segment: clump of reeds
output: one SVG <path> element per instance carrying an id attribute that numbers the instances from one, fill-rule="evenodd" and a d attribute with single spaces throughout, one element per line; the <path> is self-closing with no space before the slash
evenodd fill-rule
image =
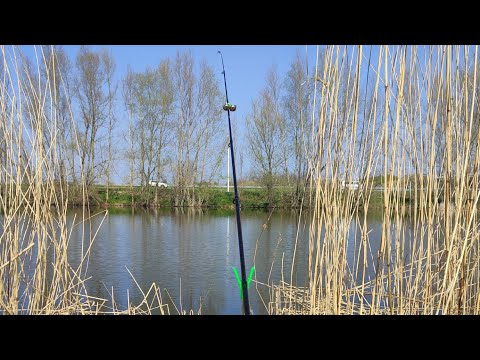
<path id="1" fill-rule="evenodd" d="M 88 262 L 88 253 L 95 236 L 82 243 L 82 258 L 78 266 L 72 266 L 68 257 L 68 245 L 72 226 L 84 226 L 88 221 L 82 218 L 79 224 L 67 226 L 68 183 L 60 175 L 58 156 L 61 149 L 58 140 L 59 125 L 58 100 L 62 89 L 60 74 L 56 69 L 55 56 L 45 48 L 36 48 L 37 65 L 30 67 L 17 47 L 1 47 L 0 66 L 0 202 L 0 308 L 2 313 L 11 314 L 25 313 L 32 314 L 69 313 L 81 311 L 85 305 L 81 294 L 85 293 L 84 281 Z M 42 73 L 47 81 L 40 81 Z"/>
<path id="2" fill-rule="evenodd" d="M 314 76 L 322 81 L 316 84 L 309 132 L 304 135 L 311 142 L 307 150 L 310 161 L 312 219 L 309 235 L 309 287 L 297 289 L 291 281 L 274 286 L 270 313 L 353 314 L 478 314 L 480 310 L 479 222 L 478 218 L 480 147 L 480 112 L 478 101 L 477 46 L 388 46 L 372 47 L 327 46 L 323 63 L 318 65 Z M 382 187 L 383 211 L 380 245 L 374 247 L 368 222 L 369 204 L 373 189 L 373 176 L 382 176 Z M 360 188 L 356 190 L 343 189 L 339 184 L 353 179 L 360 179 Z"/>
<path id="3" fill-rule="evenodd" d="M 88 271 L 89 254 L 99 229 L 92 229 L 91 216 L 106 216 L 106 211 L 93 215 L 89 212 L 87 200 L 88 192 L 85 184 L 84 169 L 80 166 L 80 178 L 77 178 L 84 206 L 81 218 L 67 221 L 67 212 L 72 174 L 68 174 L 59 157 L 67 151 L 66 146 L 78 146 L 78 139 L 69 96 L 58 65 L 55 49 L 51 47 L 35 47 L 35 62 L 28 61 L 19 48 L 1 46 L 0 51 L 0 281 L 0 314 L 82 314 L 123 313 L 132 314 L 157 312 L 168 313 L 168 308 L 161 303 L 158 287 L 154 284 L 144 295 L 144 300 L 138 305 L 128 303 L 127 309 L 119 309 L 112 294 L 112 299 L 100 299 L 87 293 L 85 282 L 89 280 Z M 82 227 L 81 246 L 81 258 L 74 261 L 68 257 L 72 229 L 77 226 Z M 60 133 L 70 128 L 72 143 L 68 144 L 61 140 Z M 60 105 L 60 99 L 67 99 L 65 104 Z"/>

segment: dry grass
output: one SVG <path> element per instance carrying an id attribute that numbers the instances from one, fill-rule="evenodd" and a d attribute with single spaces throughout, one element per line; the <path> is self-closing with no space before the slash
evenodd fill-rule
<path id="1" fill-rule="evenodd" d="M 309 286 L 305 289 L 296 288 L 291 282 L 273 286 L 269 310 L 273 314 L 478 314 L 480 310 L 479 223 L 478 215 L 480 150 L 477 66 L 477 47 L 449 46 L 381 46 L 374 56 L 362 46 L 350 47 L 327 46 L 324 64 L 316 75 L 323 81 L 317 85 L 311 125 L 312 142 L 308 150 L 313 192 L 310 200 L 313 207 L 309 237 Z M 384 201 L 381 242 L 378 250 L 372 251 L 367 209 L 372 190 L 369 180 L 374 175 L 383 175 L 386 182 L 383 191 Z M 338 184 L 342 179 L 363 179 L 359 191 L 344 191 Z M 412 194 L 413 201 L 406 202 L 406 193 Z M 347 252 L 353 248 L 353 257 L 347 259 Z"/>
<path id="2" fill-rule="evenodd" d="M 0 252 L 0 314 L 147 314 L 156 313 L 169 314 L 168 305 L 163 304 L 159 287 L 154 283 L 143 295 L 143 300 L 137 305 L 128 302 L 127 309 L 118 309 L 112 290 L 110 299 L 101 299 L 88 294 L 85 284 L 89 280 L 88 273 L 89 255 L 98 233 L 99 227 L 93 229 L 89 207 L 84 205 L 81 218 L 69 224 L 67 220 L 67 206 L 69 202 L 69 174 L 62 176 L 59 158 L 61 152 L 66 152 L 59 135 L 67 125 L 72 129 L 73 146 L 78 146 L 78 139 L 70 104 L 65 113 L 61 113 L 59 101 L 61 93 L 67 95 L 61 74 L 56 67 L 55 55 L 51 47 L 35 47 L 36 64 L 28 67 L 19 48 L 1 46 L 0 51 Z M 82 227 L 81 259 L 73 265 L 68 252 L 73 227 Z M 85 184 L 84 169 L 80 168 L 83 204 L 87 204 L 88 193 Z M 102 216 L 103 220 L 108 215 L 106 211 L 93 216 Z"/>
<path id="3" fill-rule="evenodd" d="M 293 271 L 278 285 L 270 285 L 269 313 L 282 314 L 474 314 L 480 313 L 479 221 L 478 217 L 480 149 L 477 66 L 478 47 L 446 46 L 383 46 L 372 52 L 369 48 L 328 46 L 323 64 L 316 63 L 315 83 L 309 128 L 304 134 L 309 163 L 309 184 L 313 190 L 305 199 L 313 211 L 300 215 L 309 217 L 308 287 L 299 289 L 292 284 Z M 59 136 L 67 118 L 72 131 L 73 147 L 79 143 L 71 108 L 60 110 L 59 95 L 66 92 L 61 75 L 49 58 L 52 48 L 36 48 L 36 64 L 28 71 L 17 47 L 0 47 L 0 311 L 5 314 L 132 314 L 171 313 L 162 299 L 160 288 L 153 283 L 147 291 L 140 289 L 144 299 L 137 306 L 128 302 L 127 310 L 118 308 L 112 288 L 111 299 L 99 299 L 87 293 L 89 255 L 99 229 L 92 229 L 89 208 L 85 206 L 81 217 L 72 224 L 67 223 L 69 184 L 58 159 L 66 150 Z M 367 218 L 373 184 L 369 179 L 379 175 L 384 177 L 382 234 L 379 248 L 373 252 Z M 82 258 L 75 266 L 67 254 L 73 226 L 82 226 Z M 358 179 L 362 179 L 359 191 L 346 191 L 339 186 L 341 180 Z M 80 168 L 81 193 L 85 204 L 88 197 L 84 169 Z M 175 306 L 177 313 L 187 313 L 182 309 Z M 353 256 L 346 256 L 353 247 Z M 413 200 L 407 201 L 407 191 Z M 95 216 L 107 216 L 105 211 Z"/>

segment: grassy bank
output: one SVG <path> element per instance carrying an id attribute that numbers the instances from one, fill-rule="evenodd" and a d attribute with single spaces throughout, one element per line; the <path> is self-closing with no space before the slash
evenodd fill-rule
<path id="1" fill-rule="evenodd" d="M 118 186 L 110 187 L 108 202 L 106 198 L 106 190 L 105 186 L 99 185 L 93 188 L 92 195 L 92 199 L 93 205 L 112 206 L 123 207 L 128 206 L 132 206 L 132 196 L 134 206 L 141 207 L 148 203 L 150 206 L 157 207 L 166 208 L 174 206 L 174 190 L 172 187 L 164 188 L 160 188 L 158 192 L 158 202 L 155 206 L 155 189 L 151 188 L 147 193 L 141 194 L 141 188 L 136 186 L 132 189 L 127 186 Z M 268 202 L 266 190 L 261 188 L 239 188 L 239 194 L 242 207 L 247 208 L 268 208 L 274 206 L 278 208 L 291 208 L 290 191 L 288 188 L 276 188 L 274 192 L 274 200 L 273 204 Z M 228 193 L 225 188 L 204 187 L 195 189 L 196 192 L 201 193 L 203 200 L 202 207 L 211 208 L 217 208 L 234 209 L 234 196 L 233 187 Z"/>
<path id="2" fill-rule="evenodd" d="M 140 187 L 133 187 L 133 191 L 127 186 L 117 186 L 109 188 L 109 200 L 106 199 L 106 190 L 104 186 L 99 185 L 94 187 L 91 199 L 92 205 L 96 205 L 120 207 L 132 206 L 132 194 L 133 196 L 133 205 L 137 207 L 142 207 L 147 203 L 152 204 L 149 206 L 163 208 L 174 207 L 173 202 L 174 190 L 170 187 L 165 189 L 161 188 L 158 193 L 158 204 L 154 206 L 155 190 L 151 189 L 149 193 L 145 194 L 141 194 Z M 239 188 L 240 201 L 243 208 L 273 208 L 271 207 L 286 209 L 293 208 L 291 198 L 291 190 L 286 187 L 274 188 L 274 202 L 269 204 L 266 190 L 262 188 Z M 217 208 L 234 209 L 234 194 L 233 189 L 228 193 L 225 188 L 218 188 L 210 187 L 196 189 L 197 192 L 201 192 L 204 199 L 202 207 L 211 208 Z M 383 192 L 378 191 L 374 191 L 370 197 L 369 205 L 369 209 L 382 209 L 383 203 Z M 353 195 L 359 198 L 358 205 L 362 204 L 362 196 L 360 192 Z M 407 195 L 406 202 L 409 203 L 410 199 L 414 195 Z M 308 203 L 304 201 L 304 207 L 309 208 Z"/>
<path id="3" fill-rule="evenodd" d="M 68 189 L 68 207 L 80 206 L 85 202 L 94 207 L 139 207 L 170 208 L 175 207 L 174 202 L 175 190 L 171 187 L 158 189 L 158 198 L 155 202 L 155 188 L 151 188 L 142 194 L 141 186 L 110 186 L 108 199 L 105 185 L 95 185 L 84 195 L 80 189 L 75 189 L 70 185 Z M 280 209 L 292 209 L 300 207 L 292 203 L 292 189 L 287 187 L 280 187 L 274 188 L 274 201 L 270 203 L 266 189 L 258 187 L 259 188 L 239 188 L 239 195 L 242 208 L 261 209 L 270 209 L 274 207 Z M 368 195 L 365 191 L 361 190 L 340 190 L 339 193 L 344 202 L 348 201 L 353 209 L 355 208 L 379 211 L 384 208 L 384 191 L 380 190 L 373 191 Z M 234 209 L 234 193 L 232 188 L 228 193 L 225 188 L 209 187 L 200 187 L 195 189 L 196 194 L 200 195 L 203 200 L 201 206 L 196 207 L 209 208 Z M 431 197 L 427 196 L 425 191 L 412 191 L 398 192 L 403 199 L 404 205 L 413 209 L 418 207 L 420 196 L 436 205 L 444 203 L 443 194 L 431 194 Z M 312 208 L 308 201 L 308 196 L 306 196 L 303 203 L 303 208 Z M 323 204 L 328 207 L 326 198 L 319 198 L 319 206 Z M 390 201 L 399 196 L 389 192 Z M 8 194 L 4 194 L 0 188 L 0 195 L 8 200 Z M 27 191 L 28 185 L 22 184 L 22 191 Z M 364 200 L 368 199 L 368 203 Z"/>
<path id="4" fill-rule="evenodd" d="M 133 196 L 133 207 L 144 207 L 147 202 L 150 207 L 169 208 L 174 206 L 173 198 L 174 196 L 174 191 L 172 187 L 158 189 L 158 204 L 155 206 L 155 190 L 153 187 L 147 194 L 141 194 L 141 188 L 136 186 L 132 189 L 128 186 L 114 186 L 109 188 L 109 200 L 106 199 L 106 188 L 102 185 L 97 185 L 93 189 L 90 199 L 91 205 L 110 207 L 127 207 L 132 206 L 132 194 Z M 265 209 L 273 207 L 283 209 L 289 209 L 293 208 L 291 198 L 291 189 L 287 187 L 279 187 L 274 189 L 274 202 L 269 204 L 266 190 L 262 188 L 239 188 L 240 201 L 243 208 L 260 208 Z M 205 187 L 203 188 L 198 188 L 194 191 L 201 193 L 204 200 L 202 207 L 209 208 L 215 208 L 234 209 L 234 194 L 233 189 L 228 193 L 225 188 Z M 383 209 L 384 203 L 384 191 L 371 191 L 368 203 L 367 209 L 379 211 Z M 343 191 L 343 196 L 346 200 L 349 195 L 354 199 L 351 202 L 353 206 L 357 206 L 363 209 L 365 194 L 363 191 Z M 415 197 L 418 199 L 422 193 L 419 190 L 416 197 L 414 191 L 405 191 L 405 205 L 415 207 Z M 431 201 L 437 203 L 443 203 L 443 198 L 439 196 L 436 200 L 433 196 Z M 306 208 L 311 208 L 306 200 L 303 205 Z M 389 197 L 393 198 L 392 193 Z"/>
<path id="5" fill-rule="evenodd" d="M 313 90 L 311 106 L 304 108 L 305 119 L 312 118 L 302 129 L 309 182 L 312 191 L 303 197 L 310 210 L 301 213 L 308 222 L 308 244 L 301 244 L 298 235 L 289 238 L 294 260 L 300 245 L 308 246 L 308 256 L 282 270 L 282 281 L 279 285 L 268 280 L 270 298 L 265 302 L 268 312 L 279 314 L 480 314 L 480 142 L 478 60 L 478 47 L 442 46 L 421 47 L 383 46 L 374 51 L 367 47 L 327 46 L 322 62 L 316 60 L 314 78 L 320 80 Z M 77 131 L 77 123 L 73 116 L 68 99 L 61 103 L 59 95 L 67 92 L 58 81 L 61 77 L 55 61 L 46 61 L 49 54 L 42 50 L 32 74 L 14 48 L 7 51 L 0 46 L 3 56 L 0 65 L 0 143 L 0 314 L 31 314 L 150 313 L 154 309 L 167 314 L 157 283 L 142 291 L 144 298 L 137 307 L 129 302 L 128 310 L 118 310 L 112 289 L 111 300 L 88 294 L 85 284 L 91 277 L 88 264 L 90 251 L 96 246 L 98 230 L 107 215 L 106 210 L 93 214 L 83 207 L 72 224 L 67 216 L 68 207 L 74 204 L 117 206 L 145 206 L 155 202 L 154 190 L 141 192 L 139 188 L 110 187 L 108 202 L 105 188 L 98 186 L 85 190 L 96 167 L 78 158 L 93 156 L 93 151 L 85 149 L 85 135 Z M 291 189 L 276 188 L 271 202 L 264 189 L 242 188 L 239 193 L 243 208 L 292 208 Z M 199 188 L 186 200 L 200 207 L 233 208 L 233 194 L 217 188 Z M 368 218 L 371 209 L 382 209 L 380 243 L 377 250 L 372 247 L 373 240 Z M 174 188 L 159 189 L 156 206 L 168 208 L 174 206 Z M 359 191 L 344 191 L 337 184 L 346 177 L 367 179 Z M 297 266 L 307 266 L 309 283 L 304 288 L 296 287 L 293 274 Z M 81 262 L 71 262 L 70 246 L 81 248 Z M 73 227 L 81 228 L 81 239 L 71 238 Z M 81 187 L 75 189 L 66 182 L 74 178 Z M 92 226 L 91 218 L 100 216 L 99 225 Z M 69 142 L 58 135 L 71 131 Z M 45 76 L 49 86 L 37 86 Z M 71 152 L 71 170 L 65 158 Z M 404 209 L 415 209 L 412 216 Z M 377 186 L 385 190 L 370 191 Z"/>

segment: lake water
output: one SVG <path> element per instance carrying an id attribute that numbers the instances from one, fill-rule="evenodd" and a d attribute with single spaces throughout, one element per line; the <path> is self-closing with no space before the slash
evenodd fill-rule
<path id="1" fill-rule="evenodd" d="M 238 287 L 232 267 L 240 268 L 235 211 L 215 210 L 150 210 L 110 209 L 100 227 L 104 212 L 92 218 L 92 233 L 99 229 L 89 257 L 88 276 L 92 277 L 87 283 L 88 295 L 111 299 L 110 293 L 113 286 L 116 304 L 126 309 L 128 288 L 131 302 L 138 304 L 142 298 L 140 291 L 126 268 L 130 271 L 141 288 L 146 291 L 154 281 L 162 290 L 163 302 L 169 304 L 171 313 L 178 313 L 173 304 L 179 309 L 197 311 L 202 302 L 202 314 L 242 314 L 242 304 Z M 242 210 L 241 215 L 247 273 L 255 263 L 257 282 L 278 284 L 282 277 L 289 282 L 298 224 L 300 224 L 293 278 L 294 286 L 305 286 L 308 280 L 306 274 L 308 259 L 308 223 L 305 216 L 300 219 L 297 211 L 274 211 L 267 223 L 270 212 L 262 211 Z M 269 297 L 266 287 L 252 281 L 249 291 L 250 303 L 254 314 L 266 314 Z M 69 251 L 70 262 L 76 263 L 80 257 L 82 228 L 78 226 L 73 228 Z M 369 219 L 370 239 L 373 249 L 378 246 L 381 232 L 381 217 Z M 81 217 L 81 212 L 76 212 L 76 223 Z M 75 212 L 68 214 L 71 222 Z"/>

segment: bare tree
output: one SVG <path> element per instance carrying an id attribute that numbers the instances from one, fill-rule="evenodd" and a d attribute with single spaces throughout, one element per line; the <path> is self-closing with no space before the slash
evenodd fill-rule
<path id="1" fill-rule="evenodd" d="M 165 151 L 172 141 L 171 132 L 172 124 L 171 126 L 173 111 L 174 113 L 175 90 L 173 84 L 173 75 L 170 61 L 168 59 L 162 60 L 157 69 L 158 78 L 161 90 L 159 94 L 161 106 L 160 112 L 158 136 L 157 136 L 155 145 L 156 151 L 156 178 L 158 182 L 165 177 L 164 171 L 165 159 Z M 159 188 L 155 187 L 155 203 L 158 207 L 159 201 L 158 197 L 159 193 Z"/>
<path id="2" fill-rule="evenodd" d="M 106 186 L 106 198 L 107 204 L 109 199 L 109 190 L 111 179 L 111 177 L 113 150 L 112 136 L 116 122 L 116 118 L 113 111 L 115 96 L 117 89 L 117 84 L 113 83 L 113 76 L 115 71 L 116 65 L 112 55 L 105 50 L 102 50 L 100 54 L 105 71 L 106 82 L 108 94 L 107 96 L 108 102 L 108 113 L 107 136 L 108 137 L 107 144 L 107 157 L 105 166 Z"/>
<path id="3" fill-rule="evenodd" d="M 175 93 L 173 87 L 171 66 L 169 60 L 163 60 L 156 69 L 147 69 L 143 72 L 139 73 L 130 72 L 124 82 L 124 98 L 130 115 L 135 119 L 133 127 L 129 126 L 129 139 L 133 140 L 131 144 L 131 164 L 136 163 L 137 168 L 140 175 L 140 184 L 144 195 L 149 192 L 149 179 L 159 181 L 164 175 L 164 169 L 165 151 L 170 141 L 170 135 L 171 121 L 174 108 Z M 155 205 L 158 205 L 158 188 L 155 188 Z M 146 205 L 150 205 L 150 198 L 145 196 Z M 138 151 L 132 151 L 135 146 Z"/>
<path id="4" fill-rule="evenodd" d="M 57 151 L 59 166 L 55 175 L 60 184 L 65 184 L 69 178 L 74 180 L 72 162 L 68 154 L 69 144 L 72 140 L 71 116 L 70 99 L 71 67 L 69 59 L 61 46 L 40 46 L 37 51 L 38 58 L 43 66 L 34 65 L 28 57 L 22 57 L 23 68 L 22 77 L 23 88 L 27 95 L 25 99 L 25 108 L 28 121 L 27 126 L 32 131 L 41 131 L 43 151 Z M 55 138 L 58 148 L 51 149 L 51 138 Z M 57 129 L 58 134 L 51 133 L 52 128 Z M 67 167 L 70 171 L 70 178 L 67 173 Z M 45 101 L 48 96 L 52 101 Z M 50 126 L 54 122 L 55 127 Z"/>
<path id="5" fill-rule="evenodd" d="M 200 194 L 195 194 L 195 186 L 198 181 L 204 181 L 211 178 L 220 164 L 221 153 L 214 150 L 216 146 L 220 146 L 222 139 L 218 134 L 221 117 L 221 93 L 213 69 L 205 63 L 201 64 L 199 79 L 195 76 L 193 55 L 189 52 L 184 54 L 177 53 L 174 68 L 175 87 L 178 92 L 177 117 L 174 127 L 174 136 L 177 144 L 176 149 L 174 168 L 175 184 L 175 206 L 193 206 L 201 204 L 203 200 Z M 212 158 L 211 154 L 216 154 Z"/>
<path id="6" fill-rule="evenodd" d="M 133 93 L 134 91 L 134 74 L 130 67 L 127 67 L 127 73 L 122 82 L 122 94 L 125 108 L 127 112 L 128 116 L 128 129 L 126 134 L 124 134 L 124 138 L 128 144 L 128 150 L 127 148 L 126 153 L 129 163 L 129 174 L 128 183 L 130 187 L 131 199 L 131 205 L 134 206 L 134 197 L 133 186 L 136 178 L 135 175 L 135 138 L 133 121 L 134 105 Z"/>
<path id="7" fill-rule="evenodd" d="M 280 166 L 284 160 L 283 149 L 284 143 L 283 130 L 285 127 L 285 120 L 280 111 L 280 84 L 273 69 L 267 75 L 267 87 L 261 92 L 260 98 L 252 103 L 252 112 L 247 119 L 247 136 L 253 161 L 260 172 L 260 178 L 267 191 L 268 204 L 273 205 L 274 199 L 273 189 L 275 180 L 275 176 Z"/>
<path id="8" fill-rule="evenodd" d="M 306 171 L 307 168 L 305 146 L 303 133 L 307 126 L 308 110 L 308 92 L 306 75 L 304 61 L 298 53 L 296 57 L 290 65 L 290 69 L 286 75 L 285 82 L 286 94 L 284 98 L 284 103 L 286 115 L 286 128 L 289 129 L 288 142 L 292 144 L 293 162 L 293 172 L 295 183 L 292 194 L 292 206 L 298 205 L 304 190 Z"/>
<path id="9" fill-rule="evenodd" d="M 187 53 L 183 54 L 177 53 L 175 64 L 175 84 L 179 95 L 178 104 L 178 115 L 174 129 L 177 142 L 176 157 L 174 172 L 174 178 L 176 191 L 175 198 L 175 206 L 181 206 L 186 205 L 190 202 L 189 186 L 193 186 L 193 166 L 190 155 L 191 147 L 191 139 L 196 126 L 194 110 L 195 84 L 196 80 L 194 74 L 193 66 L 194 61 L 191 53 Z"/>
<path id="10" fill-rule="evenodd" d="M 76 74 L 74 92 L 78 101 L 80 111 L 80 115 L 77 127 L 79 131 L 80 142 L 80 171 L 84 174 L 87 187 L 91 186 L 95 181 L 98 174 L 98 168 L 100 164 L 96 156 L 97 141 L 99 136 L 99 132 L 104 129 L 107 124 L 110 99 L 107 87 L 107 79 L 109 75 L 105 64 L 101 56 L 97 53 L 90 50 L 86 47 L 82 45 L 76 58 Z"/>

